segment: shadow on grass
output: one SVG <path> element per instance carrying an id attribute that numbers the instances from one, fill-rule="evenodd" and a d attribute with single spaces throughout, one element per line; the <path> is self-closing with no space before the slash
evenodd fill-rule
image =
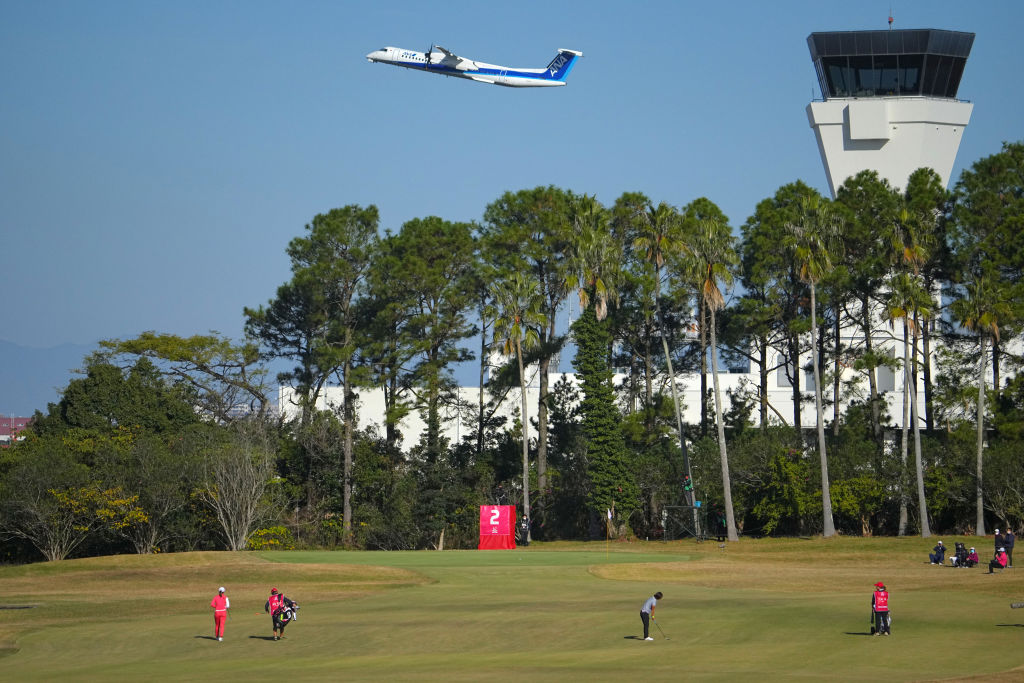
<path id="1" fill-rule="evenodd" d="M 200 635 L 194 636 L 195 639 L 205 639 L 212 640 L 216 641 L 218 639 L 214 636 L 205 635 L 207 636 Z"/>
<path id="2" fill-rule="evenodd" d="M 274 639 L 271 635 L 270 637 L 266 636 L 250 635 L 249 638 L 252 639 L 256 639 L 268 641 L 273 641 Z"/>
<path id="3" fill-rule="evenodd" d="M 625 636 L 624 639 L 630 639 L 642 641 L 645 639 L 641 636 L 635 635 L 628 635 L 630 636 Z"/>
<path id="4" fill-rule="evenodd" d="M 1017 623 L 1015 624 L 997 624 L 997 626 L 1002 627 L 1024 627 L 1024 624 Z"/>
<path id="5" fill-rule="evenodd" d="M 844 632 L 844 635 L 853 636 L 872 636 L 875 635 L 871 632 Z"/>

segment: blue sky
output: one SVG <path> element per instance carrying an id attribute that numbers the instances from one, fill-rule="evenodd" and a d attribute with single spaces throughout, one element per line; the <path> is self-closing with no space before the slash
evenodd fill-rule
<path id="1" fill-rule="evenodd" d="M 1021 138 L 1024 6 L 1019 0 L 852 2 L 815 1 L 426 3 L 422 2 L 23 2 L 0 0 L 0 233 L 3 239 L 0 290 L 10 303 L 0 326 L 0 340 L 40 348 L 157 331 L 187 335 L 213 330 L 240 337 L 244 307 L 264 304 L 290 275 L 284 248 L 317 213 L 352 203 L 380 207 L 383 227 L 398 230 L 407 219 L 435 214 L 451 220 L 479 220 L 486 205 L 507 190 L 554 184 L 610 202 L 626 190 L 680 206 L 707 195 L 739 226 L 762 198 L 798 178 L 827 193 L 827 184 L 804 107 L 819 94 L 805 39 L 811 31 L 883 29 L 892 6 L 898 28 L 941 28 L 978 33 L 959 93 L 976 104 L 953 173 Z M 561 46 L 585 52 L 564 89 L 507 89 L 367 63 L 363 55 L 386 44 L 424 50 L 433 42 L 482 62 L 542 68 Z"/>

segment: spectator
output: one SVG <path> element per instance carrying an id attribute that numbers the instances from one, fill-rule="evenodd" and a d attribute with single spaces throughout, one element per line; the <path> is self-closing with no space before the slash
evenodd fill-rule
<path id="1" fill-rule="evenodd" d="M 940 565 L 944 563 L 945 548 L 941 539 L 933 549 L 933 553 L 928 554 L 932 565 L 939 564 Z"/>
<path id="2" fill-rule="evenodd" d="M 972 567 L 978 564 L 980 560 L 975 548 L 971 546 L 966 563 L 966 567 Z"/>
<path id="3" fill-rule="evenodd" d="M 1003 546 L 1005 547 L 1008 561 L 1007 566 L 1011 568 L 1013 567 L 1012 561 L 1012 557 L 1015 540 L 1015 536 L 1010 528 L 1007 528 L 1003 538 L 1004 538 Z"/>
<path id="4" fill-rule="evenodd" d="M 997 551 L 994 559 L 989 562 L 989 574 L 992 574 L 995 568 L 1005 568 L 1007 565 L 1007 557 L 1004 547 L 1000 547 Z"/>
<path id="5" fill-rule="evenodd" d="M 1005 547 L 1004 539 L 999 528 L 995 529 L 994 542 L 994 551 L 998 552 L 999 548 Z"/>

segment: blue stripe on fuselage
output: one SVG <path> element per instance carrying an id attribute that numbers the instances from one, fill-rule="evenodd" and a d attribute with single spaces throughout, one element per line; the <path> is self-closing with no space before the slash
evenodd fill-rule
<path id="1" fill-rule="evenodd" d="M 417 62 L 405 62 L 398 60 L 389 63 L 397 66 L 460 77 L 470 77 L 474 74 L 494 78 L 507 77 L 551 81 L 562 81 L 570 70 L 573 63 L 571 60 L 568 67 L 564 69 L 564 73 L 560 73 L 558 77 L 552 77 L 548 69 L 540 73 L 519 71 L 510 69 L 505 70 L 499 69 L 483 69 L 461 70 L 441 64 L 434 64 L 428 65 Z"/>

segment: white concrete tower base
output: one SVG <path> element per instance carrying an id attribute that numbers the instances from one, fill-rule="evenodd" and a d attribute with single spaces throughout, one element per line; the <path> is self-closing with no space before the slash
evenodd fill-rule
<path id="1" fill-rule="evenodd" d="M 973 108 L 973 103 L 941 98 L 917 97 L 877 97 L 873 98 L 835 98 L 809 104 L 805 110 L 815 134 L 833 198 L 846 179 L 866 169 L 875 170 L 894 187 L 903 189 L 910 174 L 918 168 L 927 167 L 936 171 L 947 187 L 964 129 L 968 125 Z"/>

